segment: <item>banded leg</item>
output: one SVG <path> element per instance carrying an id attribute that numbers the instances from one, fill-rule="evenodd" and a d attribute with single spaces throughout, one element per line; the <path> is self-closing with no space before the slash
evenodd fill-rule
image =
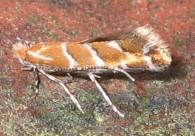
<path id="1" fill-rule="evenodd" d="M 96 75 L 92 73 L 88 73 L 88 75 L 92 82 L 94 82 L 101 93 L 107 102 L 112 108 L 114 112 L 116 112 L 119 116 L 124 117 L 124 114 L 123 114 L 117 109 L 115 105 L 114 106 L 110 99 L 101 86 L 96 79 L 97 76 Z"/>
<path id="2" fill-rule="evenodd" d="M 24 63 L 25 68 L 24 66 L 21 70 L 26 71 L 33 71 L 34 77 L 33 93 L 32 95 L 34 96 L 31 98 L 35 98 L 39 93 L 39 89 L 40 81 L 39 73 L 36 67 L 32 65 L 25 65 Z"/>
<path id="3" fill-rule="evenodd" d="M 79 103 L 75 97 L 74 98 L 74 94 L 73 96 L 68 89 L 63 82 L 64 81 L 62 81 L 59 79 L 58 79 L 51 75 L 46 73 L 46 72 L 40 69 L 37 69 L 38 71 L 44 75 L 49 79 L 55 82 L 61 86 L 62 86 L 64 90 L 69 96 L 73 102 L 78 108 L 82 113 L 84 113 Z"/>
<path id="4" fill-rule="evenodd" d="M 66 84 L 73 83 L 74 80 L 73 79 L 72 75 L 69 73 L 67 73 L 68 78 L 69 77 L 65 82 L 63 79 L 63 83 Z"/>
<path id="5" fill-rule="evenodd" d="M 39 94 L 39 90 L 40 80 L 39 73 L 37 69 L 38 68 L 34 68 L 33 66 L 34 77 L 35 83 L 35 91 L 34 91 L 36 96 L 37 95 Z"/>
<path id="6" fill-rule="evenodd" d="M 117 71 L 124 74 L 125 75 L 132 81 L 134 82 L 135 80 L 133 77 L 124 70 L 119 68 L 115 68 L 112 70 Z"/>

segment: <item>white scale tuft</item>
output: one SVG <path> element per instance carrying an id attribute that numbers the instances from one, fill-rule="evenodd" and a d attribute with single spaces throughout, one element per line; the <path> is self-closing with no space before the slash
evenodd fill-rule
<path id="1" fill-rule="evenodd" d="M 171 63 L 172 60 L 171 57 L 169 49 L 166 43 L 162 40 L 158 34 L 154 32 L 153 28 L 148 25 L 146 25 L 141 27 L 140 27 L 136 29 L 135 28 L 135 33 L 136 33 L 144 39 L 148 41 L 147 42 L 144 46 L 145 47 L 141 50 L 143 50 L 144 54 L 146 54 L 151 50 L 152 50 L 154 46 L 156 46 L 155 50 L 156 50 L 162 55 L 164 60 L 170 63 Z M 151 60 L 149 62 L 149 60 L 147 61 L 149 66 L 155 70 L 159 69 L 158 68 L 157 66 L 153 67 L 154 65 Z"/>
<path id="2" fill-rule="evenodd" d="M 159 67 L 155 66 L 152 62 L 152 60 L 150 56 L 146 56 L 142 58 L 145 60 L 147 66 L 148 66 L 150 70 L 155 71 L 159 71 L 161 69 Z"/>
<path id="3" fill-rule="evenodd" d="M 123 51 L 119 44 L 115 41 L 110 41 L 106 43 L 108 44 L 108 46 L 112 48 L 116 49 L 122 52 Z"/>
<path id="4" fill-rule="evenodd" d="M 146 25 L 141 27 L 140 27 L 135 30 L 135 32 L 143 38 L 147 40 L 147 42 L 144 47 L 143 50 L 144 54 L 148 53 L 153 46 L 158 46 L 156 45 L 163 47 L 161 46 L 166 46 L 166 43 L 165 45 L 163 40 L 161 40 L 160 36 L 153 31 L 153 28 L 148 25 Z"/>

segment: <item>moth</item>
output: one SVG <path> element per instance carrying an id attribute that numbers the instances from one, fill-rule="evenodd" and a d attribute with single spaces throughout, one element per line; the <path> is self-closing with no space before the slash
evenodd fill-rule
<path id="1" fill-rule="evenodd" d="M 26 68 L 42 74 L 51 80 L 62 86 L 64 90 L 70 97 L 75 104 L 82 113 L 84 113 L 79 103 L 73 94 L 71 94 L 66 84 L 51 73 L 60 72 L 68 74 L 82 73 L 88 76 L 91 81 L 94 82 L 98 89 L 101 93 L 107 102 L 112 108 L 119 116 L 124 117 L 124 114 L 119 111 L 116 107 L 111 101 L 109 97 L 99 83 L 97 79 L 101 77 L 100 74 L 103 74 L 107 72 L 121 73 L 128 77 L 132 81 L 136 80 L 127 72 L 140 71 L 150 71 L 159 72 L 164 70 L 168 68 L 171 64 L 172 60 L 170 51 L 169 47 L 160 37 L 157 33 L 155 33 L 152 27 L 148 25 L 144 25 L 146 26 L 139 27 L 131 31 L 126 32 L 117 36 L 111 37 L 101 37 L 83 41 L 79 42 L 56 42 L 34 43 L 26 43 L 18 42 L 13 45 L 13 50 L 22 65 Z M 38 79 L 35 83 L 38 91 L 38 88 L 39 83 Z"/>

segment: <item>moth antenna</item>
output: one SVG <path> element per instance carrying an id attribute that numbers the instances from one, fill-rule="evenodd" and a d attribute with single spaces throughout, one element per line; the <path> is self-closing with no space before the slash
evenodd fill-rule
<path id="1" fill-rule="evenodd" d="M 127 76 L 130 80 L 134 82 L 135 80 L 131 75 L 124 70 L 120 68 L 114 68 L 114 70 L 122 73 Z"/>
<path id="2" fill-rule="evenodd" d="M 75 97 L 74 98 L 74 94 L 73 96 L 68 89 L 64 84 L 63 81 L 62 81 L 59 79 L 58 79 L 51 75 L 46 73 L 46 72 L 40 69 L 37 69 L 38 71 L 44 75 L 49 79 L 53 81 L 62 86 L 65 91 L 69 96 L 73 102 L 83 114 L 84 112 L 81 107 L 79 103 Z"/>
<path id="3" fill-rule="evenodd" d="M 110 99 L 101 86 L 96 79 L 96 75 L 92 73 L 88 73 L 88 75 L 92 82 L 94 82 L 101 93 L 108 104 L 112 107 L 113 111 L 117 113 L 119 116 L 124 117 L 124 114 L 121 113 L 111 101 Z"/>

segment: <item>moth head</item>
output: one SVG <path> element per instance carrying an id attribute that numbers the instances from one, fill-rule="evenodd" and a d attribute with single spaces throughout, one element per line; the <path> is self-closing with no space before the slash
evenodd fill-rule
<path id="1" fill-rule="evenodd" d="M 14 44 L 13 47 L 13 52 L 16 58 L 18 58 L 21 63 L 26 59 L 26 53 L 29 47 L 25 44 L 20 42 L 18 42 Z"/>

